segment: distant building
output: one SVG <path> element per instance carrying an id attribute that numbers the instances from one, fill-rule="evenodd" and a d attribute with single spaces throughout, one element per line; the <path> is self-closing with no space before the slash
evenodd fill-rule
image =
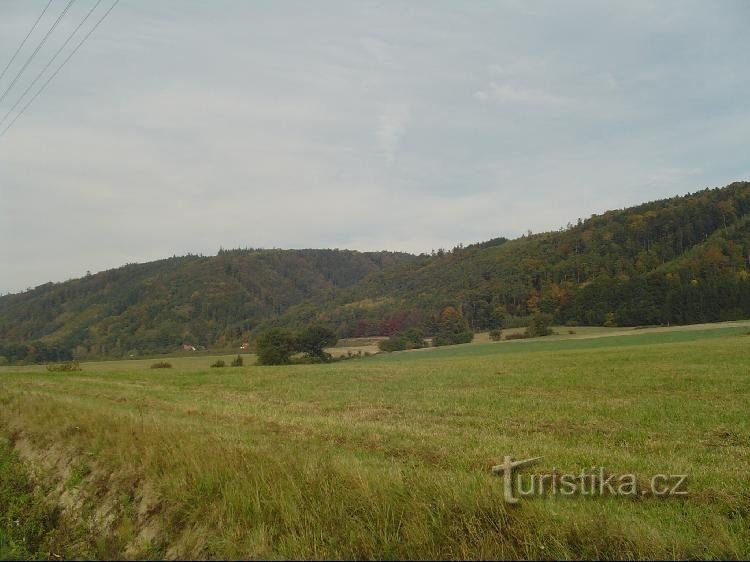
<path id="1" fill-rule="evenodd" d="M 247 350 L 251 347 L 250 346 L 249 342 L 243 342 L 240 347 L 240 350 Z"/>

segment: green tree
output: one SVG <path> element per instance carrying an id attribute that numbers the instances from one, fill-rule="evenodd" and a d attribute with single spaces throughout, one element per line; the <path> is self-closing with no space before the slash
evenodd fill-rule
<path id="1" fill-rule="evenodd" d="M 403 337 L 406 341 L 409 349 L 419 349 L 425 347 L 424 335 L 422 331 L 417 328 L 410 328 L 403 333 Z"/>
<path id="2" fill-rule="evenodd" d="M 530 323 L 526 330 L 526 335 L 530 337 L 536 337 L 547 336 L 552 334 L 551 326 L 553 319 L 552 315 L 544 313 L 537 313 L 532 316 Z"/>
<path id="3" fill-rule="evenodd" d="M 279 328 L 273 328 L 261 335 L 256 342 L 256 351 L 258 359 L 258 363 L 262 365 L 277 365 L 290 363 L 291 356 L 295 350 L 295 339 L 290 331 Z"/>
<path id="4" fill-rule="evenodd" d="M 441 313 L 437 323 L 436 333 L 433 339 L 433 345 L 438 346 L 451 345 L 471 342 L 473 338 L 473 334 L 470 330 L 463 316 L 452 306 L 447 306 Z"/>
<path id="5" fill-rule="evenodd" d="M 304 353 L 308 357 L 315 361 L 325 362 L 331 360 L 331 355 L 325 351 L 325 347 L 334 347 L 339 339 L 334 331 L 324 326 L 318 325 L 314 325 L 308 327 L 298 334 L 296 340 L 296 349 Z"/>

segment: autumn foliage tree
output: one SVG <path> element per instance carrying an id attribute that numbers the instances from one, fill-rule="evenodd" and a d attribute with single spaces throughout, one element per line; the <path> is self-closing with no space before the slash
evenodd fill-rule
<path id="1" fill-rule="evenodd" d="M 433 338 L 433 345 L 440 346 L 467 343 L 471 342 L 473 338 L 473 334 L 470 330 L 466 321 L 460 313 L 453 306 L 447 306 L 441 312 L 436 323 L 436 332 Z"/>

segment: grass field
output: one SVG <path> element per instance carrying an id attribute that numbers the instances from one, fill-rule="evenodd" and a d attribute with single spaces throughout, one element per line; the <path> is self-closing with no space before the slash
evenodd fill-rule
<path id="1" fill-rule="evenodd" d="M 750 549 L 750 322 L 725 325 L 656 330 L 557 329 L 561 335 L 543 339 L 474 344 L 390 354 L 330 364 L 275 367 L 207 368 L 214 357 L 178 358 L 171 369 L 149 370 L 150 361 L 88 363 L 77 373 L 47 373 L 41 368 L 0 368 L 0 467 L 0 556 L 284 558 L 748 558 Z M 489 470 L 507 454 L 516 458 L 543 457 L 532 471 L 576 473 L 596 465 L 618 474 L 689 474 L 687 497 L 533 497 L 514 505 L 504 504 L 502 480 Z"/>

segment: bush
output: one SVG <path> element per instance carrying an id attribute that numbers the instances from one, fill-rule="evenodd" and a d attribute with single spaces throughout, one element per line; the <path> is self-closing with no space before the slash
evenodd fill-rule
<path id="1" fill-rule="evenodd" d="M 226 365 L 225 361 L 221 360 L 218 360 L 212 364 L 211 365 L 212 368 L 222 368 L 226 366 Z"/>
<path id="2" fill-rule="evenodd" d="M 465 343 L 469 343 L 473 340 L 474 334 L 470 331 L 461 332 L 443 333 L 436 335 L 433 339 L 433 346 L 440 346 L 461 344 Z"/>
<path id="3" fill-rule="evenodd" d="M 537 313 L 532 317 L 529 325 L 526 330 L 526 335 L 529 337 L 539 337 L 551 335 L 552 333 L 550 326 L 553 320 L 551 315 L 543 313 Z"/>
<path id="4" fill-rule="evenodd" d="M 389 352 L 406 350 L 411 349 L 419 349 L 425 347 L 424 337 L 421 331 L 415 328 L 412 328 L 400 334 L 396 334 L 390 337 L 389 339 L 380 341 L 378 346 L 381 351 Z"/>
<path id="5" fill-rule="evenodd" d="M 426 343 L 424 339 L 424 334 L 419 329 L 415 328 L 410 328 L 404 332 L 403 337 L 405 338 L 410 349 L 420 349 L 426 347 Z"/>
<path id="6" fill-rule="evenodd" d="M 52 372 L 63 372 L 82 371 L 78 360 L 71 361 L 47 366 L 47 371 Z"/>
<path id="7" fill-rule="evenodd" d="M 515 333 L 513 334 L 509 334 L 505 336 L 506 341 L 507 340 L 514 340 L 527 339 L 531 337 L 526 333 Z"/>
<path id="8" fill-rule="evenodd" d="M 153 363 L 150 368 L 153 369 L 172 368 L 172 367 L 171 363 L 165 361 L 161 361 L 159 362 Z"/>
<path id="9" fill-rule="evenodd" d="M 330 361 L 331 355 L 323 350 L 327 347 L 334 347 L 338 341 L 338 337 L 334 331 L 324 326 L 314 325 L 305 329 L 296 336 L 295 343 L 295 349 L 303 353 L 310 359 L 315 362 L 325 362 Z"/>
<path id="10" fill-rule="evenodd" d="M 400 351 L 408 349 L 408 342 L 403 336 L 394 335 L 386 340 L 381 340 L 378 344 L 378 346 L 381 351 L 388 352 Z"/>
<path id="11" fill-rule="evenodd" d="M 295 337 L 288 331 L 277 327 L 266 332 L 259 337 L 256 344 L 256 351 L 258 358 L 258 363 L 262 365 L 272 365 L 289 364 L 291 360 L 291 356 L 295 349 Z"/>
<path id="12" fill-rule="evenodd" d="M 500 341 L 502 338 L 502 333 L 503 333 L 501 328 L 497 328 L 489 331 L 489 336 L 492 341 Z"/>
<path id="13" fill-rule="evenodd" d="M 233 367 L 239 367 L 243 366 L 244 361 L 241 355 L 238 355 L 231 363 L 232 368 Z"/>

